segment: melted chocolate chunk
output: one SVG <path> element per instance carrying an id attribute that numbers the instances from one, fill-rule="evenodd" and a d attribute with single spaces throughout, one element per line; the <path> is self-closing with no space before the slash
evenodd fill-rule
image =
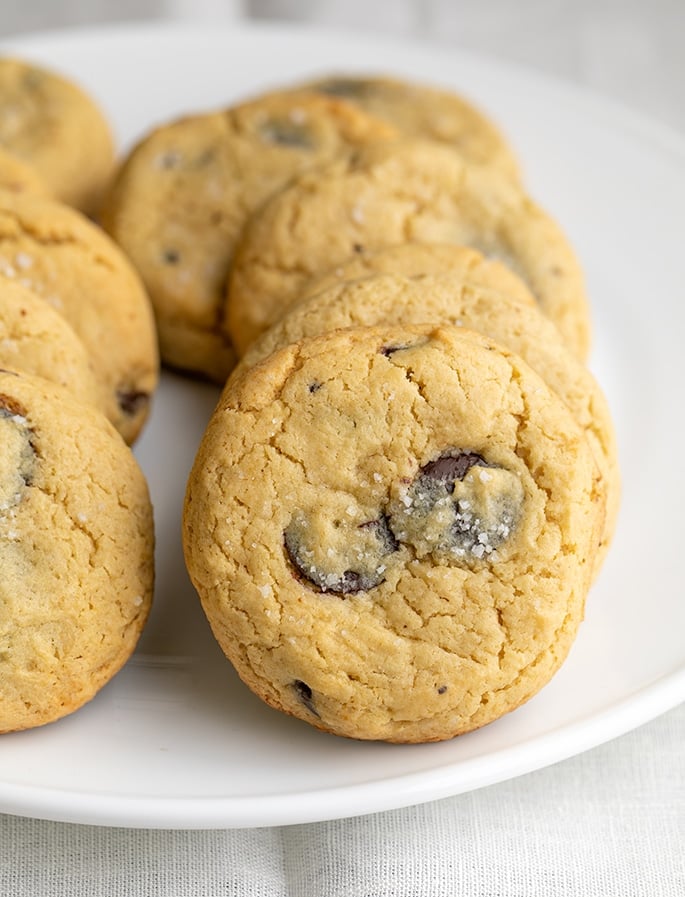
<path id="1" fill-rule="evenodd" d="M 34 439 L 35 435 L 27 420 L 26 411 L 22 404 L 14 398 L 5 394 L 0 394 L 0 422 L 4 422 L 0 428 L 0 514 L 22 501 L 23 489 L 32 484 L 37 455 Z"/>
<path id="2" fill-rule="evenodd" d="M 306 126 L 290 119 L 271 119 L 260 127 L 260 135 L 266 142 L 287 147 L 311 150 L 315 146 L 310 129 Z"/>
<path id="3" fill-rule="evenodd" d="M 295 680 L 292 684 L 299 700 L 313 715 L 319 717 L 319 714 L 314 705 L 312 689 L 304 682 L 300 680 Z"/>
<path id="4" fill-rule="evenodd" d="M 388 506 L 390 524 L 397 539 L 412 546 L 419 558 L 431 556 L 440 562 L 469 562 L 497 557 L 496 550 L 508 540 L 520 517 L 523 503 L 523 488 L 519 477 L 510 471 L 490 464 L 478 453 L 454 449 L 444 453 L 421 468 L 413 481 L 402 483 L 402 489 Z"/>
<path id="5" fill-rule="evenodd" d="M 389 357 L 395 353 L 410 348 L 410 344 L 402 344 L 398 345 L 384 346 L 379 350 L 383 356 Z"/>
<path id="6" fill-rule="evenodd" d="M 480 454 L 469 452 L 460 452 L 455 454 L 445 454 L 430 462 L 421 468 L 421 475 L 437 482 L 445 484 L 450 495 L 454 490 L 454 481 L 463 479 L 470 468 L 476 465 L 484 467 L 488 466 Z"/>
<path id="7" fill-rule="evenodd" d="M 159 159 L 159 167 L 165 170 L 170 170 L 179 167 L 182 159 L 181 154 L 176 151 L 172 150 L 163 154 Z"/>
<path id="8" fill-rule="evenodd" d="M 389 554 L 399 550 L 399 544 L 390 527 L 388 518 L 384 513 L 377 519 L 369 521 L 360 525 L 359 529 L 366 529 L 373 530 L 380 543 L 385 554 Z"/>
<path id="9" fill-rule="evenodd" d="M 140 410 L 146 406 L 149 401 L 149 394 L 143 391 L 129 390 L 117 390 L 117 403 L 126 416 L 132 417 L 136 415 Z"/>
<path id="10" fill-rule="evenodd" d="M 307 518 L 301 515 L 294 519 L 284 533 L 284 545 L 286 553 L 299 578 L 323 592 L 345 595 L 371 590 L 384 581 L 387 565 L 384 560 L 398 550 L 399 546 L 385 516 L 347 528 L 340 526 L 341 538 L 335 547 L 320 544 L 320 539 L 310 527 Z"/>

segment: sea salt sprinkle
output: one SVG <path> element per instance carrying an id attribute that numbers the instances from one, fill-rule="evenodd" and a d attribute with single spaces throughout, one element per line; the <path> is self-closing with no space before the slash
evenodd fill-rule
<path id="1" fill-rule="evenodd" d="M 32 257 L 28 254 L 24 252 L 19 252 L 15 255 L 14 262 L 17 268 L 21 270 L 26 270 L 32 267 L 34 261 Z"/>

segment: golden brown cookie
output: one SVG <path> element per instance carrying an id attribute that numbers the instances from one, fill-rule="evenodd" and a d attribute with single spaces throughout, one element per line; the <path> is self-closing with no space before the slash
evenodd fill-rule
<path id="1" fill-rule="evenodd" d="M 43 196 L 49 196 L 48 191 L 37 172 L 28 164 L 12 153 L 0 147 L 0 189 L 15 192 L 28 192 L 34 195 Z"/>
<path id="2" fill-rule="evenodd" d="M 30 728 L 52 722 L 84 705 L 116 673 L 133 651 L 149 611 L 153 586 L 153 535 L 152 512 L 145 480 L 130 450 L 100 412 L 75 400 L 67 391 L 42 379 L 0 371 L 0 555 L 0 732 Z"/>
<path id="3" fill-rule="evenodd" d="M 0 145 L 32 167 L 54 197 L 89 214 L 94 213 L 113 170 L 114 148 L 112 133 L 106 117 L 95 101 L 82 88 L 60 74 L 28 62 L 10 58 L 0 58 Z"/>
<path id="4" fill-rule="evenodd" d="M 79 401 L 95 406 L 100 402 L 100 395 L 92 370 L 90 358 L 82 342 L 64 318 L 46 302 L 27 288 L 4 278 L 0 278 L 0 369 L 9 369 L 45 378 L 66 388 Z"/>
<path id="5" fill-rule="evenodd" d="M 187 117 L 160 127 L 145 136 L 132 151 L 120 171 L 101 215 L 105 227 L 133 260 L 148 289 L 155 309 L 163 361 L 175 367 L 204 374 L 222 383 L 235 362 L 235 353 L 220 324 L 225 285 L 236 241 L 249 215 L 271 194 L 298 173 L 364 145 L 394 136 L 395 130 L 346 102 L 314 94 L 269 95 L 222 111 Z"/>
<path id="6" fill-rule="evenodd" d="M 236 252 L 229 285 L 224 323 L 240 353 L 300 295 L 307 281 L 362 252 L 373 252 L 403 242 L 451 243 L 468 246 L 503 262 L 527 284 L 546 315 L 557 325 L 570 348 L 582 359 L 588 351 L 590 323 L 582 273 L 573 250 L 558 225 L 519 188 L 490 170 L 466 165 L 452 148 L 436 143 L 405 141 L 367 147 L 348 159 L 338 160 L 304 175 L 269 200 L 249 222 Z"/>
<path id="7" fill-rule="evenodd" d="M 392 123 L 401 133 L 411 137 L 432 139 L 454 146 L 467 162 L 495 167 L 510 178 L 518 180 L 519 172 L 517 160 L 503 135 L 493 122 L 469 100 L 451 90 L 390 77 L 347 75 L 335 75 L 303 84 L 304 89 L 316 89 L 328 95 L 341 97 L 353 102 L 371 114 Z"/>
<path id="8" fill-rule="evenodd" d="M 29 287 L 59 312 L 73 328 L 88 351 L 106 415 L 129 443 L 136 438 L 148 415 L 151 397 L 156 387 L 158 376 L 158 359 L 156 335 L 150 303 L 138 276 L 126 257 L 108 236 L 77 211 L 57 202 L 0 191 L 0 276 Z"/>
<path id="9" fill-rule="evenodd" d="M 228 383 L 206 431 L 189 480 L 184 513 L 184 546 L 187 565 L 217 640 L 245 682 L 269 704 L 326 731 L 357 738 L 408 741 L 442 740 L 483 725 L 521 704 L 545 684 L 564 660 L 581 620 L 602 513 L 597 496 L 595 466 L 586 438 L 563 401 L 517 355 L 464 328 L 424 326 L 340 330 L 282 349 Z"/>
<path id="10" fill-rule="evenodd" d="M 503 282 L 497 268 L 492 269 L 471 250 L 462 250 L 464 264 L 472 255 L 472 265 L 459 276 L 455 273 L 406 277 L 395 274 L 377 274 L 332 286 L 292 306 L 286 314 L 249 347 L 238 368 L 253 366 L 278 348 L 336 329 L 363 326 L 428 323 L 455 325 L 479 332 L 516 353 L 541 376 L 548 386 L 562 398 L 588 439 L 600 476 L 596 489 L 606 513 L 595 563 L 595 575 L 599 572 L 614 533 L 619 509 L 621 488 L 615 431 L 607 402 L 599 385 L 589 370 L 568 350 L 555 326 L 535 307 L 515 300 L 499 289 Z"/>

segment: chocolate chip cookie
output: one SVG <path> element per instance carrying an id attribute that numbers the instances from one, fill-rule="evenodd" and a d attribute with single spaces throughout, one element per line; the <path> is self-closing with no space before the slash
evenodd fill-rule
<path id="1" fill-rule="evenodd" d="M 103 112 L 93 98 L 78 85 L 58 73 L 19 59 L 0 58 L 0 145 L 31 166 L 36 172 L 52 196 L 89 214 L 95 213 L 114 166 L 114 144 L 111 129 Z"/>
<path id="2" fill-rule="evenodd" d="M 307 281 L 364 251 L 373 252 L 402 242 L 439 242 L 470 246 L 504 263 L 528 285 L 543 312 L 558 326 L 571 350 L 583 359 L 587 354 L 590 334 L 589 311 L 581 269 L 570 244 L 556 223 L 519 187 L 490 170 L 466 165 L 452 148 L 436 143 L 404 141 L 366 147 L 347 159 L 334 161 L 302 176 L 270 200 L 250 219 L 237 248 L 229 284 L 224 322 L 240 354 L 297 299 Z"/>
<path id="3" fill-rule="evenodd" d="M 278 350 L 262 363 L 230 379 L 206 431 L 189 480 L 184 511 L 184 547 L 187 565 L 217 640 L 243 680 L 269 704 L 326 731 L 357 738 L 412 742 L 445 739 L 489 723 L 528 699 L 548 681 L 565 658 L 581 620 L 603 514 L 592 453 L 583 432 L 564 402 L 519 357 L 476 333 L 457 327 L 420 326 L 339 330 Z"/>
<path id="4" fill-rule="evenodd" d="M 30 728 L 52 722 L 84 705 L 116 673 L 133 651 L 149 611 L 153 585 L 153 535 L 152 512 L 145 480 L 128 447 L 100 412 L 74 399 L 65 389 L 25 374 L 0 372 L 0 633 L 0 732 Z"/>
<path id="5" fill-rule="evenodd" d="M 155 310 L 163 360 L 171 366 L 204 374 L 222 383 L 236 361 L 231 342 L 220 326 L 225 285 L 236 241 L 250 213 L 294 175 L 361 146 L 395 136 L 395 130 L 344 101 L 315 94 L 296 93 L 261 97 L 223 111 L 191 116 L 159 127 L 140 140 L 125 162 L 101 213 L 104 226 L 135 263 L 150 293 Z"/>
<path id="6" fill-rule="evenodd" d="M 0 277 L 28 286 L 63 316 L 80 338 L 89 353 L 102 404 L 107 416 L 128 442 L 134 441 L 146 419 L 158 376 L 157 339 L 149 300 L 137 274 L 123 253 L 104 232 L 78 212 L 59 202 L 0 191 Z"/>
<path id="7" fill-rule="evenodd" d="M 471 164 L 493 166 L 512 179 L 519 178 L 519 166 L 512 150 L 501 132 L 485 113 L 464 97 L 452 90 L 395 78 L 351 75 L 335 75 L 303 84 L 304 88 L 318 90 L 328 95 L 341 97 L 353 102 L 374 116 L 389 121 L 405 136 L 432 139 L 452 145 Z"/>
<path id="8" fill-rule="evenodd" d="M 46 302 L 27 288 L 15 282 L 0 278 L 0 369 L 10 369 L 45 378 L 66 388 L 81 402 L 97 406 L 100 400 L 100 394 L 93 374 L 89 355 L 82 342 L 64 318 Z"/>
<path id="9" fill-rule="evenodd" d="M 598 574 L 614 533 L 620 504 L 620 476 L 615 432 L 608 404 L 594 376 L 565 346 L 557 329 L 536 307 L 517 301 L 497 288 L 502 284 L 498 270 L 478 262 L 478 253 L 463 249 L 465 263 L 471 255 L 472 267 L 460 275 L 431 274 L 409 277 L 392 274 L 372 275 L 332 286 L 292 306 L 286 314 L 249 347 L 237 370 L 254 365 L 280 347 L 336 329 L 362 326 L 429 323 L 455 325 L 479 332 L 512 350 L 531 366 L 564 401 L 583 430 L 591 446 L 600 475 L 597 489 L 606 510 L 595 567 Z"/>

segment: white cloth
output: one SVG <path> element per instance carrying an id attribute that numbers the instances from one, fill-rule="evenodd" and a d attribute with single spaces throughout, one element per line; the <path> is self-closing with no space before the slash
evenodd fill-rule
<path id="1" fill-rule="evenodd" d="M 260 897 L 584 897 L 684 897 L 685 888 L 685 704 L 629 734 L 562 763 L 489 788 L 412 808 L 325 823 L 248 830 L 194 831 L 128 830 L 64 824 L 5 816 L 0 818 L 0 896 L 5 897 Z"/>

